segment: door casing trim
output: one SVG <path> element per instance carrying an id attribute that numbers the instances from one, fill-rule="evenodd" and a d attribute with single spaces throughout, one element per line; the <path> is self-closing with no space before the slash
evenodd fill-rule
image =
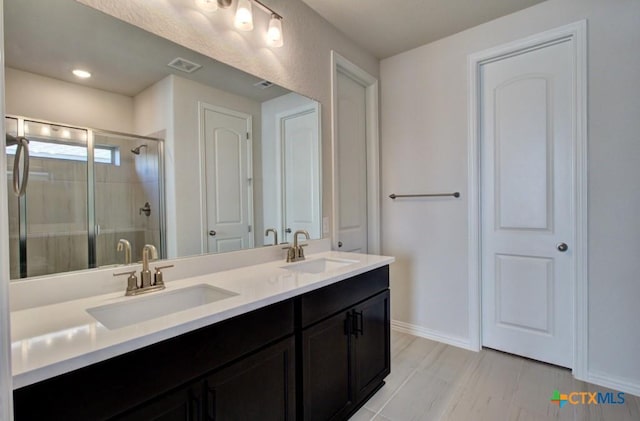
<path id="1" fill-rule="evenodd" d="M 332 216 L 331 220 L 332 248 L 338 251 L 338 225 L 339 211 L 338 203 L 337 156 L 338 152 L 337 117 L 337 99 L 337 77 L 340 72 L 365 87 L 366 116 L 367 182 L 367 247 L 369 254 L 381 254 L 380 225 L 380 181 L 379 134 L 379 83 L 377 79 L 332 49 L 331 54 L 331 130 L 332 140 L 331 144 L 332 154 Z"/>
<path id="2" fill-rule="evenodd" d="M 481 289 L 481 229 L 480 198 L 481 188 L 479 143 L 480 139 L 479 74 L 480 66 L 485 63 L 520 54 L 560 42 L 570 42 L 572 46 L 575 82 L 573 103 L 575 120 L 573 124 L 574 144 L 574 154 L 572 158 L 573 206 L 571 216 L 574 222 L 574 237 L 571 242 L 575 245 L 574 277 L 570 280 L 573 293 L 573 364 L 572 369 L 574 377 L 584 380 L 588 377 L 588 322 L 587 205 L 587 20 L 582 20 L 519 40 L 472 54 L 468 56 L 468 113 L 469 117 L 468 148 L 468 173 L 469 199 L 468 212 L 469 226 L 468 230 L 469 306 L 469 340 L 470 348 L 479 351 L 482 346 L 481 324 L 482 320 Z"/>

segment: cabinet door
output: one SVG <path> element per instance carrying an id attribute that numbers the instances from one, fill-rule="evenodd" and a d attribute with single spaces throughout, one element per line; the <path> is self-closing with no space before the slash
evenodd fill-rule
<path id="1" fill-rule="evenodd" d="M 303 331 L 302 336 L 303 379 L 304 421 L 343 419 L 353 407 L 353 396 L 350 381 L 350 345 L 349 336 L 351 332 L 351 312 L 345 311 L 334 316 Z"/>
<path id="2" fill-rule="evenodd" d="M 202 419 L 202 382 L 198 381 L 191 385 L 169 393 L 153 400 L 124 415 L 116 417 L 113 419 L 135 421 L 142 420 L 165 421 L 198 421 Z"/>
<path id="3" fill-rule="evenodd" d="M 382 381 L 390 372 L 390 294 L 388 289 L 358 305 L 352 310 L 353 320 L 352 351 L 354 356 L 353 363 L 354 384 L 356 400 L 359 401 L 365 398 L 382 385 Z"/>
<path id="4" fill-rule="evenodd" d="M 256 420 L 269 421 L 295 420 L 295 342 L 292 336 L 280 342 L 241 360 L 207 377 L 205 381 L 205 402 L 204 419 L 208 421 L 231 420 Z"/>

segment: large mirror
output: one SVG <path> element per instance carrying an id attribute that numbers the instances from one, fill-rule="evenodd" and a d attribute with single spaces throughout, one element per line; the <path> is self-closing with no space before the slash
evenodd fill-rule
<path id="1" fill-rule="evenodd" d="M 139 261 L 144 244 L 154 244 L 162 259 L 259 247 L 290 242 L 295 230 L 307 230 L 313 240 L 321 237 L 320 111 L 318 102 L 228 66 L 71 0 L 4 0 L 7 184 L 9 192 L 11 278 L 16 279 Z M 73 74 L 74 69 L 88 71 L 92 76 L 83 78 Z"/>

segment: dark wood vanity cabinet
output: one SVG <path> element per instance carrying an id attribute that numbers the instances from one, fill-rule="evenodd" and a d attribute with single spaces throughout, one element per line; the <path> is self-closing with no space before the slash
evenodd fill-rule
<path id="1" fill-rule="evenodd" d="M 273 373 L 273 353 L 286 354 L 289 362 L 280 364 L 281 372 L 279 378 L 288 375 L 289 381 L 285 383 L 286 392 L 269 387 L 266 380 L 248 375 L 243 377 L 247 391 L 254 382 L 264 386 L 262 401 L 268 399 L 279 400 L 286 393 L 289 414 L 295 412 L 295 371 L 293 351 L 294 337 L 294 302 L 287 300 L 103 361 L 14 391 L 14 416 L 17 421 L 55 419 L 80 421 L 114 419 L 145 420 L 199 420 L 204 419 L 207 400 L 211 395 L 205 394 L 205 385 L 208 379 L 217 378 L 221 385 L 219 389 L 225 395 L 233 383 L 220 381 L 220 377 L 232 372 Z M 228 408 L 234 404 L 218 399 L 216 405 Z M 242 388 L 234 383 L 236 390 Z"/>
<path id="2" fill-rule="evenodd" d="M 388 268 L 366 273 L 349 281 L 354 283 L 345 292 L 344 285 L 337 284 L 318 291 L 318 296 L 333 295 L 335 299 L 327 302 L 327 306 L 307 306 L 307 320 L 315 320 L 327 314 L 326 307 L 335 310 L 336 300 L 358 304 L 342 309 L 336 313 L 303 327 L 301 336 L 302 372 L 302 395 L 304 420 L 342 420 L 358 409 L 368 398 L 384 384 L 383 380 L 390 373 L 390 297 L 388 288 Z M 305 318 L 305 297 L 302 297 L 303 320 Z M 309 308 L 316 308 L 310 315 Z M 380 292 L 381 286 L 386 288 Z M 312 292 L 310 299 L 314 299 Z"/>
<path id="3" fill-rule="evenodd" d="M 16 421 L 41 419 L 90 420 L 116 419 L 121 420 L 205 421 L 224 420 L 347 420 L 382 384 L 390 368 L 389 272 L 385 266 L 303 295 L 98 363 L 14 391 L 14 412 Z"/>
<path id="4" fill-rule="evenodd" d="M 295 342 L 293 336 L 253 354 L 188 385 L 144 403 L 137 408 L 115 418 L 121 420 L 195 421 L 234 420 L 272 420 L 276 421 L 295 420 Z"/>

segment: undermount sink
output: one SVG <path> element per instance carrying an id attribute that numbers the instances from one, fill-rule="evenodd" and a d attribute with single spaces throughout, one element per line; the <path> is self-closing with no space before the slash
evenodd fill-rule
<path id="1" fill-rule="evenodd" d="M 151 295 L 141 297 L 137 297 L 128 301 L 109 304 L 87 309 L 88 313 L 108 329 L 116 329 L 156 318 L 218 301 L 238 295 L 237 293 L 203 284 L 197 285 L 167 292 L 148 293 Z"/>
<path id="2" fill-rule="evenodd" d="M 326 272 L 341 268 L 359 262 L 356 260 L 329 258 L 321 258 L 313 260 L 305 261 L 284 266 L 282 268 L 296 272 L 313 273 L 313 274 Z"/>

